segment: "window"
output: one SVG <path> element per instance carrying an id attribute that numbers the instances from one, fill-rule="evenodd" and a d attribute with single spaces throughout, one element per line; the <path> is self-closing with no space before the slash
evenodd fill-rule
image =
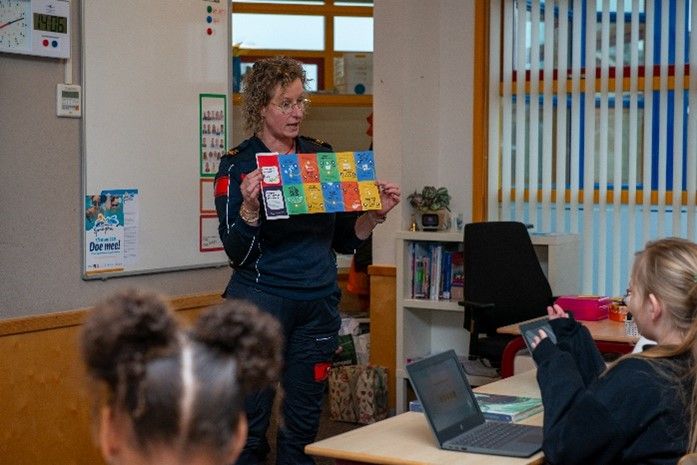
<path id="1" fill-rule="evenodd" d="M 373 50 L 373 13 L 372 2 L 357 0 L 336 1 L 332 0 L 278 1 L 252 1 L 232 0 L 232 41 L 235 58 L 233 74 L 241 76 L 246 68 L 262 57 L 281 55 L 291 56 L 303 62 L 309 78 L 309 91 L 332 94 L 347 92 L 346 78 L 347 74 L 344 69 L 344 54 L 370 54 Z M 235 78 L 235 91 L 239 90 L 239 82 Z"/>
<path id="2" fill-rule="evenodd" d="M 513 219 L 534 224 L 542 232 L 578 232 L 582 238 L 582 293 L 619 295 L 626 285 L 634 252 L 651 239 L 672 235 L 697 239 L 695 198 L 697 187 L 697 115 L 688 110 L 697 97 L 697 81 L 690 81 L 691 53 L 697 53 L 697 34 L 691 35 L 691 24 L 697 24 L 696 2 L 679 0 L 492 0 L 489 5 L 489 106 L 487 174 L 487 218 Z"/>

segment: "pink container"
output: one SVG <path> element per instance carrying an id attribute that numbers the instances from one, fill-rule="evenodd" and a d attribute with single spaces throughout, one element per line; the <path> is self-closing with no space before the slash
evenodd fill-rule
<path id="1" fill-rule="evenodd" d="M 573 296 L 561 296 L 554 302 L 565 310 L 572 313 L 575 319 L 591 321 L 600 320 L 608 318 L 608 313 L 612 303 L 610 298 L 605 296 L 571 295 Z"/>

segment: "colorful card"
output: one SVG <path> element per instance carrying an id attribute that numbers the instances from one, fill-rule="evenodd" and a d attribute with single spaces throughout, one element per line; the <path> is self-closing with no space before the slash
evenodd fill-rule
<path id="1" fill-rule="evenodd" d="M 266 187 L 279 186 L 281 185 L 281 177 L 278 156 L 276 153 L 261 153 L 257 155 L 257 163 L 262 175 L 262 188 Z"/>
<path id="2" fill-rule="evenodd" d="M 362 203 L 361 201 L 358 183 L 354 181 L 355 182 L 342 182 L 341 185 L 344 203 L 345 211 L 362 211 Z"/>
<path id="3" fill-rule="evenodd" d="M 362 208 L 364 210 L 378 210 L 382 208 L 381 205 L 380 193 L 376 182 L 374 181 L 364 181 L 358 182 Z"/>
<path id="4" fill-rule="evenodd" d="M 314 153 L 305 153 L 303 154 L 298 154 L 298 160 L 300 165 L 301 175 L 304 183 L 320 183 L 319 170 L 317 162 L 317 155 Z"/>
<path id="5" fill-rule="evenodd" d="M 327 212 L 340 212 L 344 211 L 344 205 L 341 184 L 338 182 L 323 182 L 321 185 L 324 198 L 324 204 Z"/>
<path id="6" fill-rule="evenodd" d="M 382 209 L 379 189 L 376 180 L 376 171 L 373 151 L 366 152 L 344 152 L 334 153 L 328 152 L 295 154 L 261 153 L 256 154 L 258 166 L 262 174 L 262 196 L 267 219 L 287 218 L 291 215 L 321 213 L 352 212 Z"/>
<path id="7" fill-rule="evenodd" d="M 267 219 L 275 219 L 286 218 L 288 217 L 288 213 L 284 199 L 283 192 L 283 188 L 279 186 L 280 187 L 262 187 L 262 193 L 263 201 Z"/>
<path id="8" fill-rule="evenodd" d="M 302 184 L 291 184 L 289 185 L 284 185 L 283 188 L 284 194 L 289 215 L 302 214 L 308 213 L 308 207 L 305 198 L 305 190 Z"/>
<path id="9" fill-rule="evenodd" d="M 357 181 L 355 158 L 355 152 L 338 152 L 336 154 L 339 172 L 340 174 L 340 179 L 342 182 L 349 181 Z"/>
<path id="10" fill-rule="evenodd" d="M 340 177 L 337 165 L 336 153 L 317 153 L 317 160 L 319 168 L 321 182 L 325 183 L 329 182 L 336 183 L 340 182 Z"/>
<path id="11" fill-rule="evenodd" d="M 356 173 L 358 181 L 368 181 L 377 179 L 376 178 L 374 157 L 372 151 L 355 152 L 355 161 Z"/>
<path id="12" fill-rule="evenodd" d="M 308 213 L 322 213 L 326 212 L 325 208 L 323 195 L 321 185 L 320 183 L 308 183 L 304 184 L 306 200 L 308 208 Z"/>
<path id="13" fill-rule="evenodd" d="M 299 165 L 297 154 L 286 154 L 284 155 L 279 155 L 278 160 L 281 172 L 282 181 L 284 185 L 297 184 L 301 184 L 303 182 Z"/>

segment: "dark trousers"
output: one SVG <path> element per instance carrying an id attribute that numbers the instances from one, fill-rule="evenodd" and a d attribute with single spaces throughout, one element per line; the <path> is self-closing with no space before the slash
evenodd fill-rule
<path id="1" fill-rule="evenodd" d="M 326 384 L 327 370 L 337 346 L 337 334 L 341 322 L 338 310 L 339 292 L 318 300 L 300 301 L 286 299 L 251 288 L 231 283 L 226 292 L 226 297 L 244 299 L 253 302 L 261 309 L 275 316 L 281 322 L 285 337 L 285 350 L 284 369 L 281 380 L 283 392 L 282 412 L 277 437 L 277 464 L 314 464 L 314 460 L 304 453 L 304 447 L 314 441 L 319 425 L 322 402 Z M 247 397 L 245 404 L 249 428 L 247 444 L 236 464 L 245 465 L 263 463 L 269 449 L 266 433 L 269 426 L 275 392 L 269 389 Z"/>

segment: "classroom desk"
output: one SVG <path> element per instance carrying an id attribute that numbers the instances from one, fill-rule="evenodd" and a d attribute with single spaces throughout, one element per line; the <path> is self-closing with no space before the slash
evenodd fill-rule
<path id="1" fill-rule="evenodd" d="M 632 351 L 634 344 L 638 341 L 639 337 L 626 335 L 624 323 L 608 319 L 594 321 L 578 321 L 584 326 L 588 328 L 590 333 L 596 344 L 601 352 L 607 352 L 628 353 Z M 525 347 L 522 337 L 517 337 L 507 344 L 502 355 L 501 370 L 501 376 L 505 378 L 513 375 L 514 358 L 517 352 Z M 519 324 L 526 322 L 522 322 L 501 327 L 497 329 L 498 333 L 520 336 Z"/>
<path id="2" fill-rule="evenodd" d="M 439 448 L 424 415 L 416 412 L 405 412 L 397 416 L 310 444 L 304 449 L 307 454 L 335 459 L 337 465 L 375 464 L 392 465 L 433 465 L 440 464 L 463 465 L 504 465 L 543 464 L 543 454 L 540 452 L 526 459 L 448 451 Z M 476 391 L 491 393 L 540 397 L 539 388 L 535 377 L 536 371 L 532 370 L 527 372 L 479 387 Z M 524 420 L 520 423 L 542 425 L 543 415 L 540 413 Z"/>

